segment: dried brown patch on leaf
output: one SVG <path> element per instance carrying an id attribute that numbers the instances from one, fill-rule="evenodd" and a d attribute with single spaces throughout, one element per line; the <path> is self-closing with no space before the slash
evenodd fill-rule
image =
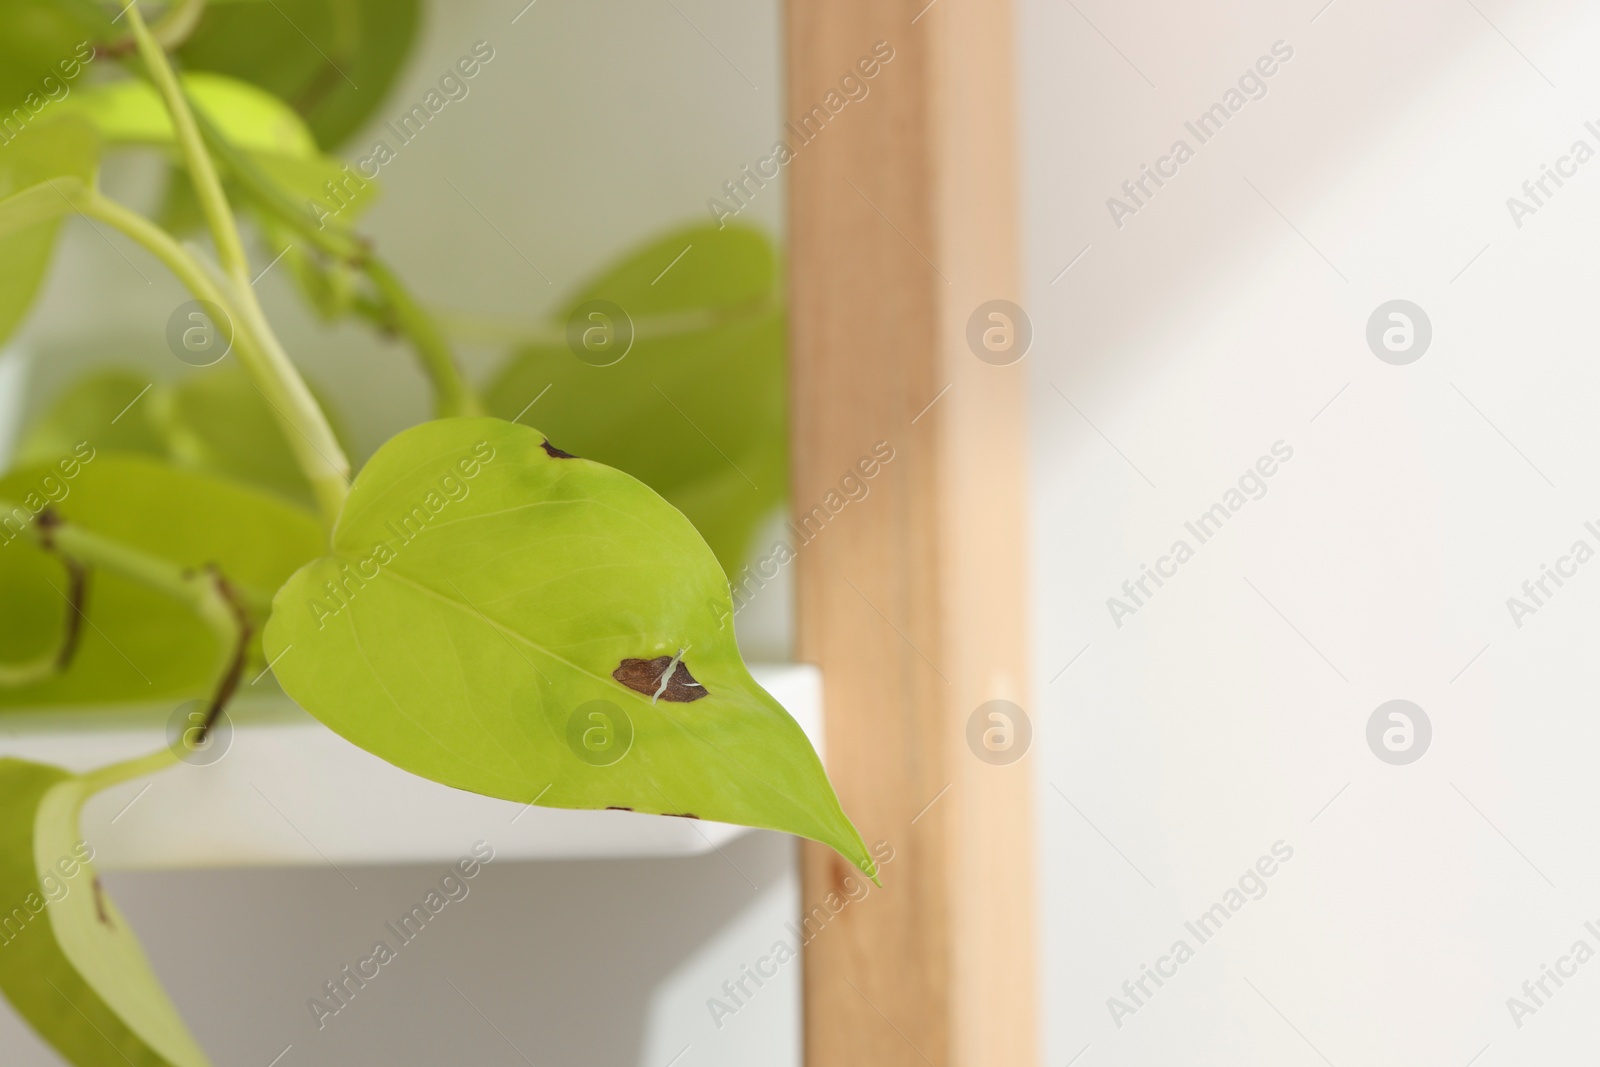
<path id="1" fill-rule="evenodd" d="M 691 702 L 709 695 L 706 689 L 694 679 L 686 662 L 681 659 L 664 655 L 650 659 L 627 658 L 613 671 L 613 678 L 630 689 L 652 698 L 673 702 Z"/>
<path id="2" fill-rule="evenodd" d="M 578 458 L 573 454 L 569 453 L 551 444 L 550 440 L 546 439 L 542 442 L 542 447 L 547 454 L 553 458 L 563 459 Z"/>

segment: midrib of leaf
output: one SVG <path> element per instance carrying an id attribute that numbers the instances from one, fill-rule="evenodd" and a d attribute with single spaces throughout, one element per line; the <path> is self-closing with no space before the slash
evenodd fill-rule
<path id="1" fill-rule="evenodd" d="M 471 521 L 497 517 L 537 507 L 579 503 L 598 504 L 600 502 L 587 498 L 582 499 L 533 501 L 492 512 L 465 515 L 442 522 L 429 524 L 428 529 L 433 530 Z"/>
<path id="2" fill-rule="evenodd" d="M 605 684 L 615 682 L 610 676 L 598 674 L 555 653 L 471 605 L 463 603 L 397 571 L 390 571 L 391 576 L 419 591 L 425 593 L 458 610 L 490 625 L 501 633 L 587 677 Z M 718 753 L 729 764 L 743 773 L 746 788 L 756 787 L 783 799 L 798 813 L 822 826 L 827 825 L 814 816 L 809 809 L 762 775 L 751 770 L 745 762 L 694 730 L 688 723 L 674 715 L 670 709 L 652 705 L 664 720 L 698 743 Z M 464 762 L 472 765 L 475 761 L 456 752 L 406 713 L 383 682 L 362 648 L 355 622 L 355 612 L 352 606 L 351 631 L 367 667 L 390 701 L 400 713 Z M 658 793 L 662 791 L 651 776 L 648 780 Z"/>
<path id="3" fill-rule="evenodd" d="M 390 569 L 391 576 L 420 591 L 424 592 L 461 611 L 489 624 L 501 633 L 518 640 L 530 648 L 579 673 L 602 683 L 613 683 L 614 679 L 607 675 L 598 674 L 565 658 L 471 605 L 457 600 L 407 576 L 401 571 Z"/>

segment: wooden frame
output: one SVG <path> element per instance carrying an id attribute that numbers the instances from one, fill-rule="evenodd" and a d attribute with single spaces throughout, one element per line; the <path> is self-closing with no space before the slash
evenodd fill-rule
<path id="1" fill-rule="evenodd" d="M 859 97 L 833 113 L 791 163 L 793 500 L 798 523 L 882 440 L 895 450 L 861 501 L 852 503 L 798 553 L 798 657 L 824 668 L 829 773 L 869 844 L 883 839 L 895 850 L 880 890 L 841 910 L 806 946 L 806 1040 L 808 1064 L 1029 1067 L 1037 1062 L 1031 760 L 991 766 L 967 748 L 967 720 L 982 702 L 1000 697 L 1027 707 L 1025 365 L 994 366 L 977 358 L 966 342 L 968 319 L 980 304 L 999 297 L 1019 302 L 1011 12 L 1007 0 L 792 0 L 787 11 L 788 112 L 797 122 L 883 41 L 893 52 Z M 807 909 L 845 891 L 850 868 L 824 849 L 807 845 L 804 884 Z"/>

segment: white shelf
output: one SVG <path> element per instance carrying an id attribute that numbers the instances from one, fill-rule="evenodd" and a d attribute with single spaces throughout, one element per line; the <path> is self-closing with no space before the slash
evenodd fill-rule
<path id="1" fill-rule="evenodd" d="M 268 866 L 452 863 L 479 840 L 489 841 L 499 858 L 539 860 L 688 856 L 711 851 L 750 831 L 721 823 L 664 818 L 625 812 L 530 808 L 449 788 L 401 771 L 339 737 L 285 699 L 238 703 L 232 740 L 225 756 L 209 766 L 181 765 L 97 795 L 84 810 L 83 831 L 103 870 Z M 65 725 L 61 716 L 25 716 L 0 719 L 0 754 L 83 771 L 151 751 L 165 744 L 166 709 L 85 714 Z M 752 667 L 755 678 L 795 717 L 820 753 L 823 749 L 820 673 L 813 666 L 783 665 Z"/>

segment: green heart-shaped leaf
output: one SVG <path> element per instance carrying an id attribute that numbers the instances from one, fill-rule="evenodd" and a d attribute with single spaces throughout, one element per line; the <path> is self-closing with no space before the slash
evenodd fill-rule
<path id="1" fill-rule="evenodd" d="M 0 498 L 18 504 L 20 511 L 0 516 L 0 647 L 7 662 L 29 661 L 56 645 L 71 610 L 62 563 L 19 534 L 47 505 L 67 521 L 161 559 L 194 569 L 214 562 L 233 583 L 250 590 L 273 591 L 302 564 L 322 552 L 325 541 L 314 515 L 277 497 L 139 457 L 99 452 L 87 441 L 49 466 L 21 468 L 0 479 Z M 0 688 L 0 709 L 163 701 L 201 697 L 212 690 L 221 649 L 214 633 L 184 605 L 114 573 L 95 572 L 90 579 L 82 639 L 69 669 L 49 680 L 17 688 Z"/>
<path id="2" fill-rule="evenodd" d="M 0 149 L 0 215 L 8 215 L 0 229 L 0 332 L 0 343 L 9 337 L 27 314 L 48 267 L 62 215 L 71 210 L 64 197 L 49 187 L 50 181 L 68 179 L 91 183 L 98 163 L 99 143 L 92 127 L 77 118 L 63 118 L 31 124 L 15 139 Z"/>
<path id="3" fill-rule="evenodd" d="M 286 439 L 280 418 L 236 363 L 227 367 L 187 375 L 171 389 L 165 424 L 168 456 L 181 466 L 254 485 L 312 507 L 315 497 Z M 317 389 L 311 391 L 337 431 L 338 425 L 327 398 Z"/>
<path id="4" fill-rule="evenodd" d="M 87 374 L 73 382 L 41 411 L 34 412 L 17 446 L 15 464 L 20 467 L 48 465 L 71 453 L 75 446 L 94 437 L 96 450 L 138 453 L 161 457 L 167 450 L 159 420 L 152 415 L 151 394 L 164 390 L 141 371 L 130 368 L 112 368 Z"/>
<path id="5" fill-rule="evenodd" d="M 875 869 L 861 839 L 841 810 L 819 760 L 799 726 L 749 675 L 734 640 L 728 583 L 710 550 L 683 515 L 632 476 L 586 459 L 566 457 L 537 431 L 492 418 L 440 420 L 407 430 L 384 445 L 357 477 L 335 530 L 332 554 L 307 565 L 278 592 L 264 646 L 285 691 L 339 734 L 404 769 L 460 789 L 547 806 L 685 815 L 791 832 L 829 844 L 869 874 Z"/>
<path id="6" fill-rule="evenodd" d="M 152 383 L 148 375 L 132 368 L 107 368 L 82 377 L 61 393 L 29 425 L 17 449 L 18 466 L 48 464 L 71 452 L 77 442 L 92 441 L 97 450 L 153 456 L 180 467 L 266 489 L 297 503 L 314 505 L 313 493 L 288 445 L 274 411 L 236 363 L 230 361 L 216 367 L 186 372 L 177 383 Z M 327 399 L 314 387 L 313 392 L 338 429 Z"/>
<path id="7" fill-rule="evenodd" d="M 110 21 L 112 13 L 97 10 L 91 0 L 8 0 L 0 6 L 0 97 L 8 108 L 22 108 L 24 121 L 44 113 L 78 82 L 87 64 L 94 62 L 94 43 L 114 37 L 119 28 Z M 17 131 L 16 115 L 11 113 L 12 121 L 1 142 Z"/>
<path id="8" fill-rule="evenodd" d="M 0 916 L 0 990 L 24 1019 L 69 1062 L 80 1067 L 204 1067 L 208 1062 L 153 974 L 136 937 L 101 887 L 91 863 L 92 852 L 78 836 L 79 811 L 90 790 L 88 781 L 56 768 L 8 758 L 0 760 L 0 900 L 9 911 Z"/>
<path id="9" fill-rule="evenodd" d="M 298 114 L 275 96 L 247 82 L 211 73 L 199 72 L 182 76 L 181 83 L 194 108 L 205 114 L 240 150 L 308 159 L 317 155 L 317 142 Z M 129 79 L 83 87 L 62 102 L 58 113 L 76 115 L 93 124 L 108 144 L 174 146 L 176 138 L 171 118 L 157 89 L 145 80 Z"/>
<path id="10" fill-rule="evenodd" d="M 323 148 L 333 150 L 359 129 L 383 101 L 414 41 L 419 21 L 420 0 L 256 0 L 245 2 L 209 4 L 199 25 L 177 54 L 187 69 L 216 71 L 252 82 L 291 104 L 306 120 Z"/>
<path id="11" fill-rule="evenodd" d="M 295 109 L 256 85 L 219 74 L 200 72 L 182 75 L 182 84 L 191 103 L 239 153 L 241 160 L 284 193 L 289 200 L 320 220 L 333 217 L 350 226 L 378 198 L 378 183 L 354 174 L 337 159 L 321 155 L 311 131 Z M 175 131 L 163 100 L 152 84 L 130 79 L 86 87 L 63 101 L 53 115 L 80 119 L 93 126 L 105 144 L 113 146 L 157 146 L 177 151 Z M 199 228 L 204 222 L 185 167 L 176 162 L 169 171 L 161 217 L 168 229 L 183 232 Z M 280 234 L 270 217 L 261 220 L 273 247 L 291 246 L 289 262 L 299 271 L 307 256 L 291 235 Z"/>
<path id="12" fill-rule="evenodd" d="M 755 229 L 691 227 L 652 241 L 584 286 L 561 312 L 562 322 L 587 301 L 606 300 L 621 308 L 637 333 L 631 349 L 614 365 L 596 366 L 579 358 L 565 343 L 524 346 L 491 386 L 487 403 L 492 413 L 512 419 L 549 386 L 532 417 L 569 448 L 637 476 L 683 511 L 703 534 L 730 576 L 745 562 L 756 527 L 779 507 L 787 492 L 785 319 L 780 304 L 778 260 L 769 242 Z"/>

